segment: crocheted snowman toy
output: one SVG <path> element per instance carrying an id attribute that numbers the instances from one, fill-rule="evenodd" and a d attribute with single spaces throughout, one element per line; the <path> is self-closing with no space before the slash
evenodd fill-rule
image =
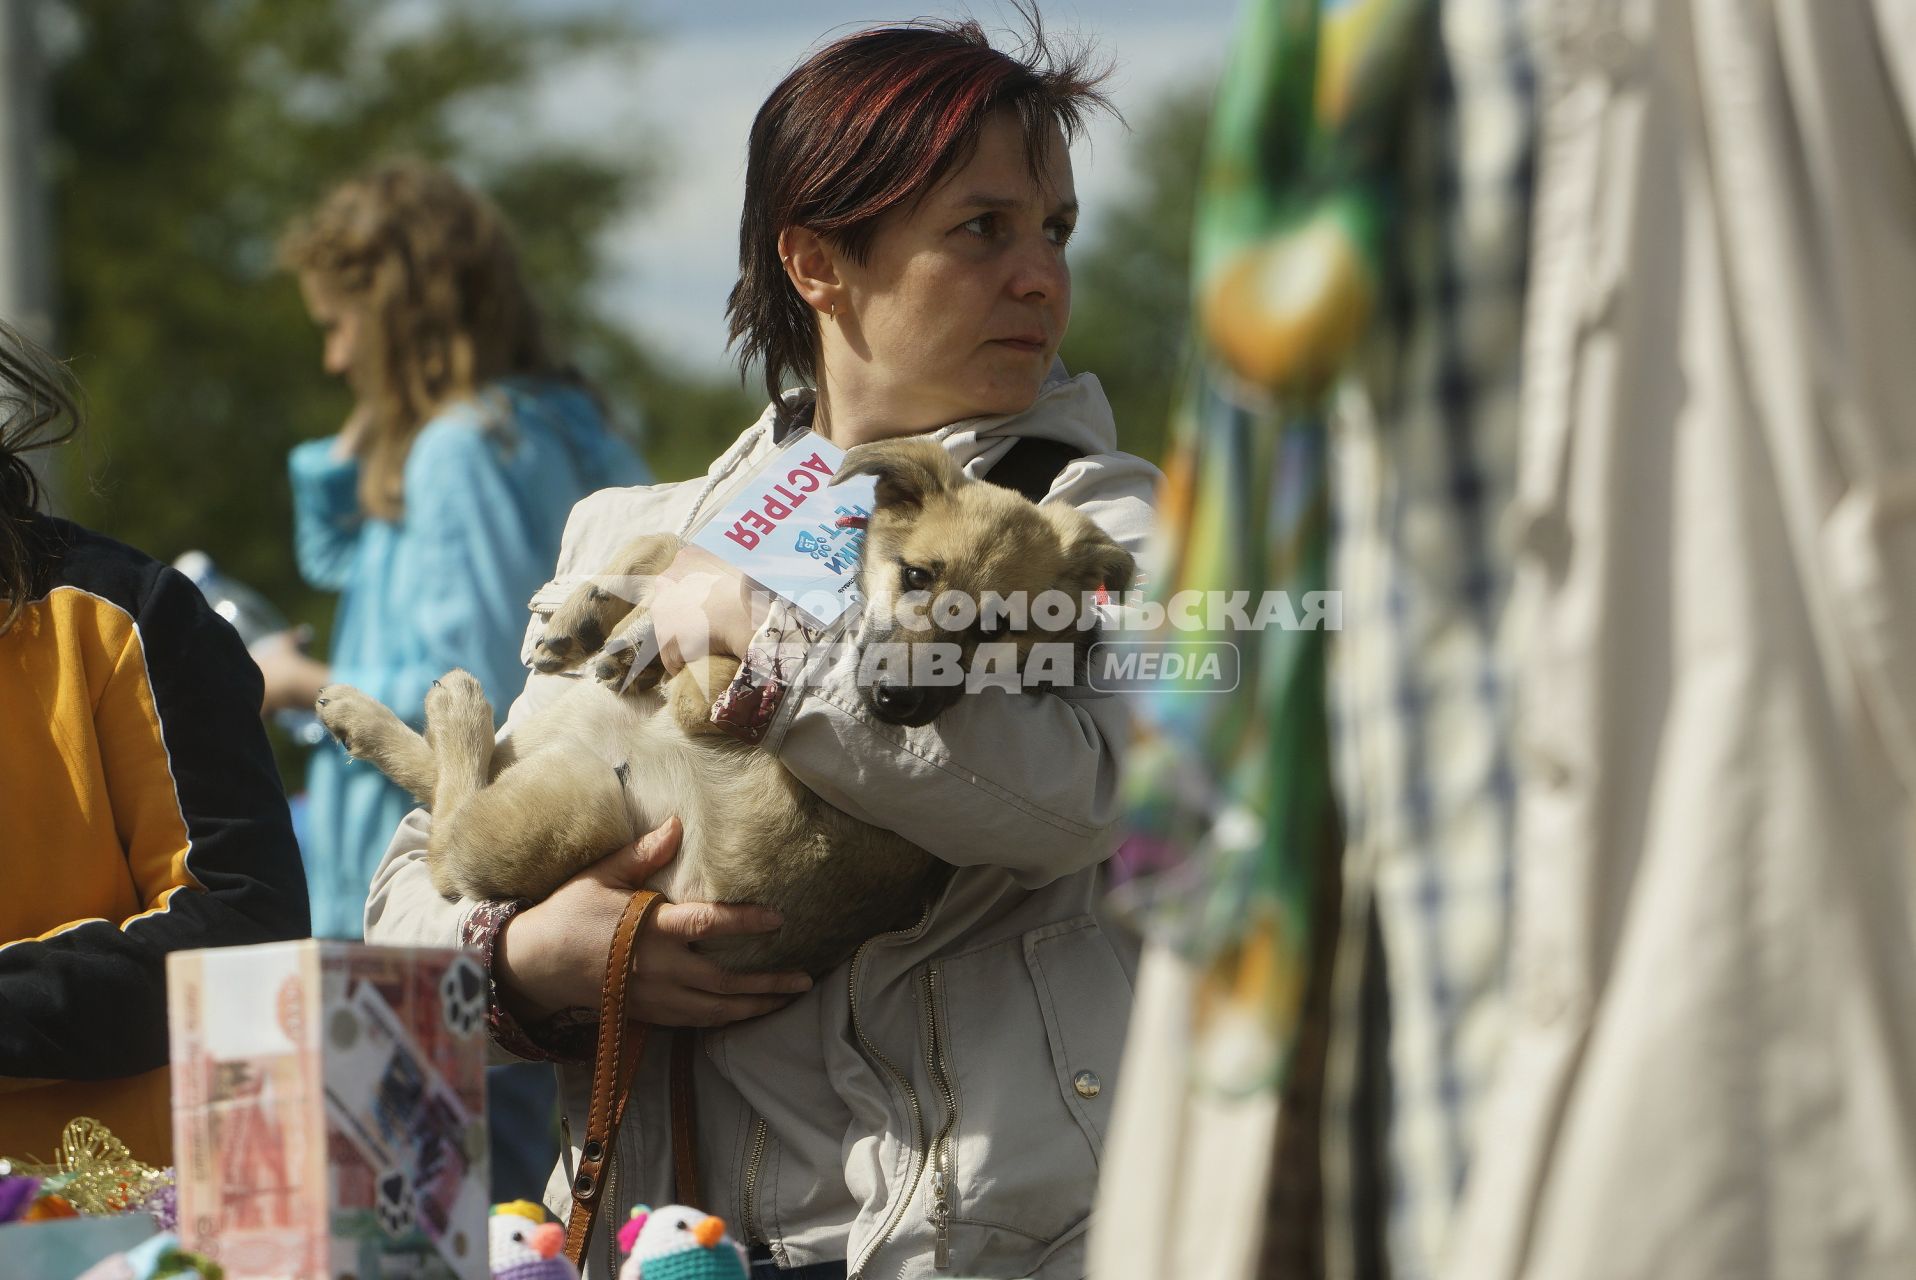
<path id="1" fill-rule="evenodd" d="M 683 1205 L 670 1205 L 654 1210 L 639 1205 L 619 1233 L 619 1244 L 630 1253 L 620 1270 L 618 1280 L 749 1280 L 749 1266 L 747 1252 L 726 1234 L 723 1220 Z"/>
<path id="2" fill-rule="evenodd" d="M 489 1221 L 489 1263 L 492 1280 L 579 1280 L 579 1271 L 564 1255 L 565 1231 L 558 1223 L 546 1221 L 543 1207 L 533 1202 L 521 1200 L 494 1206 Z"/>

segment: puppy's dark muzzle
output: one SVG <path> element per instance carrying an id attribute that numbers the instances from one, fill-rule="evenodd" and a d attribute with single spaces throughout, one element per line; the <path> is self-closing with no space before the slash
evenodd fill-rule
<path id="1" fill-rule="evenodd" d="M 909 727 L 920 727 L 930 723 L 956 700 L 963 689 L 923 688 L 900 684 L 877 683 L 866 690 L 865 700 L 873 715 L 883 722 Z"/>

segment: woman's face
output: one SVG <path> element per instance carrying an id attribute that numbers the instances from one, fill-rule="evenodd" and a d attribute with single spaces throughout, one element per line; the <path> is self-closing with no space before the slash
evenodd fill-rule
<path id="1" fill-rule="evenodd" d="M 357 359 L 361 325 L 359 312 L 324 281 L 309 271 L 300 276 L 301 293 L 310 316 L 323 334 L 322 365 L 328 375 L 350 380 Z"/>
<path id="2" fill-rule="evenodd" d="M 987 122 L 975 154 L 911 209 L 891 215 L 880 224 L 863 265 L 838 258 L 837 269 L 845 300 L 835 320 L 823 319 L 826 391 L 835 405 L 854 390 L 864 408 L 883 412 L 897 429 L 929 429 L 968 417 L 1022 412 L 1034 401 L 1068 327 L 1071 283 L 1064 250 L 1078 214 L 1068 150 L 1058 129 L 1050 130 L 1042 177 L 1032 174 L 1019 121 L 1011 111 L 1000 111 Z"/>

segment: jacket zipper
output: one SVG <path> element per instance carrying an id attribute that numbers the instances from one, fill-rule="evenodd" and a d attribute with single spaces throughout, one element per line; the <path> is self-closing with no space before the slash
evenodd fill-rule
<path id="1" fill-rule="evenodd" d="M 601 1200 L 599 1217 L 605 1229 L 607 1272 L 607 1278 L 617 1278 L 619 1271 L 618 1233 L 621 1224 L 613 1219 L 619 1203 L 617 1190 L 619 1166 L 618 1155 L 619 1135 L 616 1129 L 609 1135 L 604 1193 Z"/>
<path id="2" fill-rule="evenodd" d="M 878 1252 L 894 1235 L 915 1194 L 925 1168 L 924 1154 L 925 1128 L 922 1110 L 916 1093 L 906 1076 L 880 1051 L 867 1035 L 859 1015 L 856 999 L 858 971 L 866 951 L 877 941 L 909 935 L 923 929 L 932 908 L 928 905 L 916 925 L 869 939 L 854 952 L 848 971 L 849 1004 L 853 1029 L 859 1043 L 867 1055 L 886 1070 L 904 1093 L 912 1117 L 913 1137 L 910 1166 L 912 1170 L 905 1192 L 880 1233 L 850 1269 L 848 1280 L 863 1280 L 864 1269 Z"/>
<path id="3" fill-rule="evenodd" d="M 618 1202 L 618 1132 L 614 1131 L 610 1138 L 605 1169 L 605 1187 L 598 1217 L 606 1227 L 607 1277 L 617 1277 L 620 1263 L 618 1252 L 618 1231 L 622 1223 L 613 1220 L 610 1215 L 615 1213 Z M 561 1163 L 570 1163 L 572 1134 L 569 1116 L 562 1106 L 559 1117 L 561 1133 Z M 581 1272 L 590 1243 L 589 1238 L 581 1247 Z M 566 1171 L 567 1186 L 570 1186 L 575 1165 Z"/>
<path id="4" fill-rule="evenodd" d="M 956 1098 L 944 1060 L 943 1043 L 939 1033 L 937 999 L 938 966 L 927 965 L 923 981 L 928 1026 L 926 1056 L 930 1076 L 939 1089 L 945 1108 L 944 1123 L 933 1140 L 928 1154 L 933 1200 L 930 1219 L 935 1235 L 934 1265 L 938 1270 L 950 1267 L 949 1229 L 954 1210 L 955 1188 L 951 1169 L 950 1139 L 956 1118 Z"/>
<path id="5" fill-rule="evenodd" d="M 763 1158 L 768 1145 L 769 1125 L 765 1119 L 755 1113 L 750 1142 L 750 1153 L 744 1180 L 741 1224 L 748 1241 L 771 1246 L 772 1242 L 766 1238 L 759 1221 L 757 1186 Z"/>

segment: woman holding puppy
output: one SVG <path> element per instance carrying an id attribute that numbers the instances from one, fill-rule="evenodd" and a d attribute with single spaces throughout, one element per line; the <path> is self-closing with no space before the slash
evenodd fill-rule
<path id="1" fill-rule="evenodd" d="M 855 654 L 805 651 L 815 637 L 781 608 L 755 610 L 737 581 L 708 593 L 684 581 L 662 588 L 652 612 L 668 662 L 691 656 L 694 636 L 745 660 L 723 714 L 814 791 L 854 816 L 897 832 L 957 869 L 918 925 L 873 939 L 814 986 L 803 974 L 727 975 L 692 949 L 698 939 L 777 928 L 771 913 L 746 905 L 682 903 L 659 909 L 638 941 L 629 1016 L 655 1024 L 704 1028 L 693 1063 L 701 1187 L 680 1194 L 731 1221 L 769 1273 L 826 1276 L 1077 1276 L 1130 1000 L 1131 953 L 1098 919 L 1098 867 L 1111 849 L 1125 716 L 1118 700 L 1088 692 L 968 696 L 923 728 L 881 724 L 863 708 Z M 533 599 L 546 612 L 636 533 L 687 531 L 780 443 L 807 426 L 842 447 L 911 434 L 937 440 L 970 477 L 988 479 L 1020 442 L 1017 467 L 1043 500 L 1078 507 L 1135 553 L 1148 531 L 1156 470 L 1118 451 L 1112 415 L 1094 378 L 1067 376 L 1054 360 L 1071 308 L 1065 248 L 1077 215 L 1067 143 L 1101 99 L 1081 57 L 1053 57 L 1039 37 L 1023 59 L 993 49 L 975 23 L 928 23 L 858 32 L 808 58 L 766 100 L 751 133 L 732 330 L 745 361 L 762 360 L 772 404 L 702 479 L 601 493 L 574 510 L 554 584 Z M 606 858 L 536 905 L 442 900 L 423 861 L 429 820 L 417 811 L 402 826 L 376 878 L 367 929 L 374 940 L 472 944 L 486 951 L 494 981 L 496 1035 L 518 1053 L 577 1063 L 596 1023 L 608 940 L 631 892 L 674 854 L 675 822 Z M 645 1057 L 617 1145 L 618 1200 L 597 1235 L 630 1203 L 673 1198 L 668 1053 Z M 582 1137 L 590 1064 L 562 1068 L 572 1137 Z M 565 688 L 569 675 L 532 675 L 506 727 Z M 585 1251 L 595 1278 L 607 1255 L 602 1237 Z"/>

